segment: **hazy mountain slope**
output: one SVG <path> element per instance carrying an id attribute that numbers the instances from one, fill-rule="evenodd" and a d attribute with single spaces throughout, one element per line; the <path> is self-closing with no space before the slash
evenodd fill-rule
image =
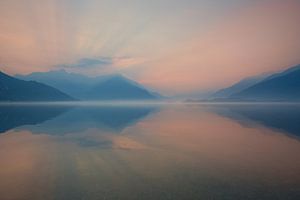
<path id="1" fill-rule="evenodd" d="M 101 99 L 106 100 L 113 99 L 136 100 L 155 99 L 156 97 L 151 93 L 142 87 L 141 87 L 135 83 L 121 76 L 115 76 L 94 86 L 89 92 L 88 90 L 87 96 L 91 98 L 92 99 Z"/>
<path id="2" fill-rule="evenodd" d="M 17 79 L 10 76 L 1 72 L 0 73 L 0 101 L 67 101 L 74 100 L 73 98 L 62 92 L 54 88 L 44 84 L 33 81 L 26 81 Z"/>
<path id="3" fill-rule="evenodd" d="M 78 74 L 73 73 L 69 73 L 63 70 L 58 71 L 54 71 L 46 72 L 34 73 L 27 75 L 17 75 L 15 76 L 24 80 L 33 80 L 48 84 L 76 98 L 84 100 L 131 100 L 152 99 L 156 99 L 161 96 L 149 91 L 145 88 L 139 84 L 121 75 L 111 75 L 94 77 L 90 77 Z"/>
<path id="4" fill-rule="evenodd" d="M 231 95 L 230 98 L 237 99 L 246 100 L 269 101 L 300 101 L 300 65 L 289 69 L 283 72 L 275 74 L 256 84 L 238 93 Z"/>
<path id="5" fill-rule="evenodd" d="M 84 97 L 82 96 L 88 89 L 90 87 L 94 84 L 94 80 L 82 75 L 71 73 L 67 73 L 67 72 L 63 70 L 58 70 L 60 71 L 39 72 L 35 72 L 28 75 L 18 75 L 14 76 L 23 80 L 31 80 L 40 82 L 51 86 L 58 89 L 71 96 L 81 99 Z"/>
<path id="6" fill-rule="evenodd" d="M 240 92 L 245 89 L 246 89 L 256 84 L 265 79 L 268 75 L 261 75 L 259 76 L 255 76 L 247 78 L 246 78 L 242 80 L 237 83 L 236 83 L 229 87 L 219 90 L 210 97 L 212 98 L 226 98 L 236 93 Z"/>

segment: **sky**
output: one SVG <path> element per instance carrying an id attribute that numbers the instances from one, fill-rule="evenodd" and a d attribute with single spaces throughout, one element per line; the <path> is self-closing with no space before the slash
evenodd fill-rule
<path id="1" fill-rule="evenodd" d="M 168 95 L 177 95 L 197 93 L 218 89 L 232 84 L 246 77 L 285 69 L 300 63 L 300 25 L 300 0 L 294 0 L 148 0 L 0 0 L 0 70 L 12 75 L 63 69 L 92 76 L 115 73 L 121 73 L 151 88 Z"/>

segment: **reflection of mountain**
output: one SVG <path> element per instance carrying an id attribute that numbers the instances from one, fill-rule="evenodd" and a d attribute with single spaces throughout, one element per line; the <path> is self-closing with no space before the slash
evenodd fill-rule
<path id="1" fill-rule="evenodd" d="M 25 129 L 32 131 L 34 133 L 43 133 L 55 135 L 60 135 L 70 133 L 78 133 L 83 132 L 89 129 L 96 129 L 107 130 L 115 132 L 119 132 L 128 126 L 135 124 L 139 120 L 153 112 L 157 110 L 157 107 L 143 106 L 138 107 L 124 106 L 111 106 L 101 107 L 82 106 L 73 109 L 53 119 L 40 124 L 33 126 L 28 126 L 20 128 Z"/>
<path id="2" fill-rule="evenodd" d="M 59 115 L 68 110 L 68 108 L 66 107 L 57 107 L 53 106 L 49 107 L 43 106 L 0 106 L 0 133 L 2 133 L 14 128 L 25 125 L 33 125 L 42 123 Z"/>
<path id="3" fill-rule="evenodd" d="M 244 125 L 248 126 L 260 124 L 266 127 L 272 128 L 281 131 L 300 137 L 300 105 L 273 105 L 260 104 L 256 105 L 230 105 L 214 106 L 212 109 L 217 113 L 221 115 L 232 119 Z"/>

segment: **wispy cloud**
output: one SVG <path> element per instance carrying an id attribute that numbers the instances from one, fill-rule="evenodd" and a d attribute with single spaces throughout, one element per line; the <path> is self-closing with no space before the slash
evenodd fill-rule
<path id="1" fill-rule="evenodd" d="M 125 0 L 126 4 L 121 5 L 118 0 L 97 0 L 75 1 L 45 0 L 41 1 L 33 0 L 0 0 L 0 7 L 0 65 L 1 70 L 11 74 L 27 74 L 32 72 L 62 69 L 72 72 L 94 75 L 114 73 L 122 73 L 144 84 L 167 94 L 176 93 L 188 93 L 217 88 L 232 84 L 242 78 L 265 72 L 278 70 L 299 63 L 300 42 L 299 38 L 300 32 L 300 0 L 231 0 L 221 1 L 199 0 L 151 0 L 141 0 L 137 1 Z"/>
<path id="2" fill-rule="evenodd" d="M 98 68 L 96 69 L 106 69 L 111 68 L 111 70 L 125 69 L 139 65 L 145 62 L 144 58 L 136 57 L 123 56 L 125 57 L 107 57 L 87 58 L 82 58 L 72 63 L 64 63 L 56 65 L 54 66 L 58 68 L 77 69 L 83 69 L 85 70 Z"/>
<path id="3" fill-rule="evenodd" d="M 84 58 L 80 59 L 74 63 L 69 64 L 65 64 L 57 65 L 57 67 L 68 68 L 83 68 L 100 67 L 105 67 L 111 65 L 113 63 L 113 59 L 108 57 L 102 57 L 98 58 Z"/>
<path id="4" fill-rule="evenodd" d="M 114 67 L 115 66 L 121 68 L 126 68 L 135 66 L 143 64 L 143 63 L 147 61 L 144 58 L 140 57 L 116 57 L 112 59 Z"/>

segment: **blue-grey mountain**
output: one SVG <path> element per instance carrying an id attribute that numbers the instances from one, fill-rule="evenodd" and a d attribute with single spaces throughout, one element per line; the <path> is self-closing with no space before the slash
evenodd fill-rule
<path id="1" fill-rule="evenodd" d="M 233 99 L 261 101 L 300 101 L 300 64 L 285 71 L 273 75 L 268 77 L 262 81 L 240 92 L 234 94 L 229 97 Z"/>
<path id="2" fill-rule="evenodd" d="M 222 89 L 219 90 L 210 97 L 213 98 L 227 98 L 234 94 L 242 91 L 256 84 L 265 79 L 269 75 L 258 75 L 260 76 L 255 76 L 246 78 L 242 80 L 237 83 L 234 84 L 229 87 Z"/>
<path id="3" fill-rule="evenodd" d="M 33 73 L 28 75 L 15 75 L 19 78 L 25 80 L 34 80 L 51 86 L 57 88 L 62 91 L 69 95 L 82 100 L 151 100 L 160 98 L 160 95 L 150 91 L 141 85 L 121 75 L 110 75 L 94 77 L 89 77 L 84 75 L 72 73 L 67 72 L 63 70 L 58 71 L 40 72 Z"/>
<path id="4" fill-rule="evenodd" d="M 34 81 L 26 81 L 17 79 L 6 74 L 2 72 L 0 72 L 0 101 L 69 101 L 74 100 L 73 98 L 66 94 L 50 86 Z"/>

